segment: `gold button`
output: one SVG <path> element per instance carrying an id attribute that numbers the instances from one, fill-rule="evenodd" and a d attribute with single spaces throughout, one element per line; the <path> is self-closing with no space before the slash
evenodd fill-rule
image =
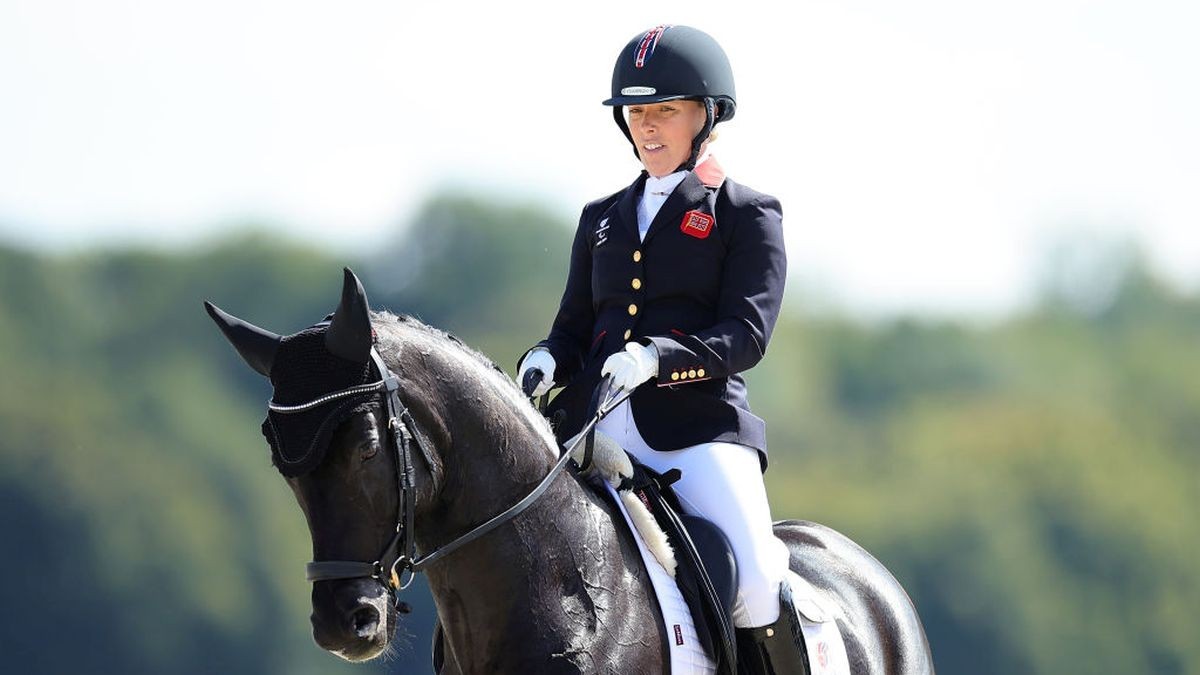
<path id="1" fill-rule="evenodd" d="M 702 368 L 696 371 L 698 377 L 702 377 L 701 378 L 705 376 L 705 370 Z"/>
<path id="2" fill-rule="evenodd" d="M 636 290 L 641 288 L 642 284 L 641 280 L 637 278 L 633 278 L 631 282 L 632 288 Z"/>
<path id="3" fill-rule="evenodd" d="M 631 336 L 631 331 L 632 330 L 628 329 L 624 331 L 623 339 L 628 340 Z"/>
<path id="4" fill-rule="evenodd" d="M 774 633 L 774 629 L 770 628 L 766 628 L 766 635 L 769 639 L 769 637 L 773 637 Z"/>
<path id="5" fill-rule="evenodd" d="M 631 316 L 637 314 L 638 308 L 636 304 L 630 304 L 628 308 L 628 312 Z"/>
<path id="6" fill-rule="evenodd" d="M 642 258 L 642 254 L 640 250 L 635 250 L 633 253 L 633 261 L 635 262 L 639 262 Z"/>
<path id="7" fill-rule="evenodd" d="M 697 371 L 693 369 L 694 370 L 689 370 L 688 375 L 689 378 L 696 378 L 697 376 Z"/>
<path id="8" fill-rule="evenodd" d="M 680 374 L 677 370 L 676 372 L 672 372 L 671 377 L 672 380 L 675 381 L 679 380 L 680 376 Z"/>

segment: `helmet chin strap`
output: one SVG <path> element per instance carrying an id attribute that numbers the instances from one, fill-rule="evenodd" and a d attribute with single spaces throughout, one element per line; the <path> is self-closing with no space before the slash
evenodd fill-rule
<path id="1" fill-rule="evenodd" d="M 677 169 L 690 171 L 694 169 L 701 152 L 702 147 L 709 137 L 715 124 L 715 102 L 713 98 L 709 97 L 705 97 L 701 101 L 705 108 L 706 118 L 705 124 L 701 131 L 693 138 L 691 153 L 687 161 Z"/>
<path id="2" fill-rule="evenodd" d="M 615 122 L 629 141 L 636 157 L 641 161 L 640 155 L 630 129 L 624 117 L 623 106 L 615 104 L 612 108 Z"/>
<path id="3" fill-rule="evenodd" d="M 677 171 L 690 171 L 694 169 L 704 143 L 710 136 L 716 120 L 716 104 L 714 99 L 709 96 L 699 100 L 705 108 L 706 118 L 703 128 L 693 139 L 690 157 L 675 170 Z M 629 127 L 624 117 L 623 106 L 613 106 L 613 115 L 616 123 L 630 143 L 636 158 L 641 162 L 641 157 Z"/>

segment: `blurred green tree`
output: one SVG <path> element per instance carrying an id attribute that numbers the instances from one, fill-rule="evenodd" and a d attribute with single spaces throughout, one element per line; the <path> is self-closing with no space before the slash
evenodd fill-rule
<path id="1" fill-rule="evenodd" d="M 312 645 L 307 622 L 309 589 L 299 571 L 310 547 L 302 516 L 271 464 L 258 427 L 270 386 L 235 357 L 200 308 L 205 297 L 276 332 L 289 333 L 324 317 L 336 304 L 342 265 L 359 270 L 375 306 L 409 313 L 458 334 L 512 372 L 519 353 L 547 332 L 565 279 L 571 224 L 529 205 L 446 193 L 430 201 L 406 230 L 377 256 L 343 259 L 261 234 L 246 234 L 187 251 L 117 250 L 51 257 L 0 246 L 0 540 L 0 603 L 10 614 L 0 627 L 0 668 L 6 672 L 309 673 L 358 672 Z M 1031 310 L 987 326 L 909 318 L 865 324 L 829 315 L 784 314 L 763 365 L 749 373 L 755 410 L 768 421 L 772 464 L 766 476 L 776 517 L 803 517 L 837 527 L 877 555 L 904 583 L 922 613 L 941 672 L 1187 673 L 1200 671 L 1200 644 L 1194 640 L 1194 608 L 1200 604 L 1200 521 L 1192 517 L 1200 497 L 1200 359 L 1200 299 L 1163 284 L 1134 249 L 1117 247 L 1103 254 L 1063 253 L 1088 262 L 1057 265 Z M 428 672 L 429 599 L 418 595 L 418 615 L 401 627 L 405 644 L 393 661 L 364 668 L 377 672 Z"/>

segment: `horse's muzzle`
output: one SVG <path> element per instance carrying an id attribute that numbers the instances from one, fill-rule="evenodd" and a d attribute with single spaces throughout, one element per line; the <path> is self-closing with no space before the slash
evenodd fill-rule
<path id="1" fill-rule="evenodd" d="M 352 580 L 316 582 L 313 589 L 313 612 L 311 616 L 314 640 L 322 648 L 349 661 L 363 661 L 377 657 L 385 650 L 395 630 L 396 618 L 390 590 L 370 578 Z"/>

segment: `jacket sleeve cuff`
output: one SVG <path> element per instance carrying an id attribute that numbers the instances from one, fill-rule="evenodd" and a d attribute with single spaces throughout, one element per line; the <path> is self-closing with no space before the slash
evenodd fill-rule
<path id="1" fill-rule="evenodd" d="M 692 351 L 684 347 L 672 338 L 655 336 L 639 339 L 644 344 L 653 345 L 658 354 L 658 374 L 656 380 L 657 386 L 669 386 L 712 379 L 712 375 L 699 360 Z"/>

